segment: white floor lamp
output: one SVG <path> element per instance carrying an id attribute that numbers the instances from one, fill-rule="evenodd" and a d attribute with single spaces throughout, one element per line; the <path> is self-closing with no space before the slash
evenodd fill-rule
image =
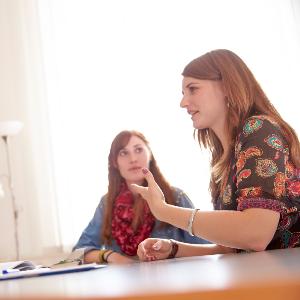
<path id="1" fill-rule="evenodd" d="M 5 149 L 6 153 L 7 163 L 7 174 L 6 176 L 8 181 L 8 185 L 10 190 L 10 194 L 12 203 L 13 214 L 14 220 L 14 234 L 16 253 L 16 260 L 20 260 L 19 249 L 19 245 L 18 222 L 18 207 L 17 207 L 12 178 L 12 174 L 10 157 L 9 152 L 9 137 L 13 136 L 19 133 L 23 127 L 23 123 L 19 121 L 3 121 L 1 122 L 0 123 L 0 135 L 4 142 Z"/>

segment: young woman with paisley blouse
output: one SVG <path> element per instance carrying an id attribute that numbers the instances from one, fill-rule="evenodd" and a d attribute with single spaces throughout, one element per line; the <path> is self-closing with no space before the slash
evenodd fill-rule
<path id="1" fill-rule="evenodd" d="M 186 109 L 191 118 L 199 144 L 211 151 L 211 171 L 210 189 L 215 211 L 210 211 L 173 207 L 164 201 L 163 192 L 148 169 L 142 170 L 149 187 L 133 186 L 134 190 L 142 195 L 147 201 L 152 212 L 156 218 L 212 242 L 212 245 L 190 245 L 179 242 L 176 257 L 243 251 L 258 251 L 281 248 L 300 247 L 300 147 L 298 137 L 290 125 L 285 122 L 269 100 L 252 73 L 241 58 L 229 50 L 220 49 L 209 52 L 190 62 L 183 71 L 183 81 L 182 85 L 183 95 L 180 105 Z M 171 243 L 162 239 L 147 239 L 139 245 L 138 254 L 141 260 L 165 259 L 172 250 Z"/>
<path id="2" fill-rule="evenodd" d="M 93 262 L 102 263 L 106 262 L 113 263 L 129 263 L 137 260 L 136 256 L 138 244 L 148 237 L 154 237 L 167 239 L 171 243 L 170 238 L 189 243 L 208 243 L 200 238 L 189 236 L 185 231 L 171 225 L 158 221 L 152 214 L 146 201 L 139 195 L 133 192 L 131 185 L 132 183 L 143 185 L 147 184 L 141 171 L 142 168 L 149 168 L 153 174 L 154 177 L 161 187 L 166 197 L 166 202 L 170 205 L 193 208 L 193 205 L 187 196 L 182 190 L 170 186 L 160 171 L 149 145 L 144 135 L 136 131 L 121 131 L 114 139 L 112 143 L 108 159 L 108 177 L 109 181 L 107 194 L 103 196 L 95 212 L 94 216 L 86 228 L 81 235 L 77 243 L 73 249 L 84 248 L 84 262 L 89 263 Z"/>

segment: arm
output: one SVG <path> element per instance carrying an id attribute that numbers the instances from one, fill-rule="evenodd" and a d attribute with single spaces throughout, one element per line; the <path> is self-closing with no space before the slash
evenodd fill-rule
<path id="1" fill-rule="evenodd" d="M 73 250 L 80 248 L 84 248 L 85 252 L 85 253 L 91 250 L 95 249 L 99 249 L 103 246 L 100 243 L 100 231 L 102 227 L 102 212 L 104 207 L 103 200 L 104 202 L 104 197 L 102 197 L 102 198 L 96 209 L 93 217 L 90 221 L 88 225 L 83 231 L 79 239 L 76 244 L 73 248 Z"/>
<path id="2" fill-rule="evenodd" d="M 213 244 L 209 244 L 197 245 L 178 242 L 176 241 L 179 247 L 178 246 L 178 251 L 176 257 L 198 256 L 204 255 L 221 254 L 234 253 L 237 251 L 234 249 L 230 248 L 219 245 Z"/>
<path id="3" fill-rule="evenodd" d="M 272 123 L 258 118 L 252 120 L 245 126 L 241 140 L 236 171 L 237 183 L 238 211 L 231 211 L 225 210 L 208 212 L 198 211 L 195 217 L 193 225 L 193 231 L 196 235 L 218 244 L 230 247 L 243 249 L 260 251 L 266 248 L 272 239 L 278 227 L 282 206 L 280 200 L 284 193 L 279 188 L 277 180 L 281 178 L 286 173 L 285 166 L 286 152 L 284 147 L 285 143 L 278 128 Z M 144 193 L 143 197 L 147 200 L 152 211 L 157 218 L 183 229 L 187 228 L 192 211 L 188 209 L 170 206 L 163 201 L 163 195 L 149 171 L 145 176 L 149 183 L 149 187 L 138 187 L 137 192 Z M 284 181 L 279 183 L 284 185 Z"/>
<path id="4" fill-rule="evenodd" d="M 145 261 L 157 260 L 164 259 L 168 258 L 172 250 L 172 244 L 170 240 L 166 239 L 162 239 L 148 238 L 139 244 L 137 253 L 140 260 Z M 182 257 L 197 256 L 217 254 L 236 253 L 235 249 L 225 247 L 220 245 L 210 244 L 201 245 L 195 244 L 189 244 L 176 241 L 177 246 L 178 244 L 178 249 L 175 257 Z"/>
<path id="5" fill-rule="evenodd" d="M 198 211 L 195 217 L 193 227 L 193 232 L 198 236 L 220 245 L 227 247 L 259 251 L 265 249 L 272 238 L 277 228 L 279 219 L 279 213 L 263 209 L 248 209 L 243 211 Z M 177 207 L 165 203 L 162 192 L 154 180 L 153 176 L 148 170 L 145 177 L 148 182 L 148 187 L 140 187 L 133 185 L 137 192 L 142 194 L 143 198 L 147 200 L 150 208 L 156 218 L 169 223 L 186 231 L 192 211 L 192 209 Z"/>
<path id="6" fill-rule="evenodd" d="M 271 240 L 277 228 L 279 220 L 279 213 L 269 210 L 256 208 L 252 208 L 241 211 L 198 211 L 195 216 L 193 226 L 193 231 L 195 235 L 208 240 L 216 244 L 219 244 L 227 247 L 234 248 L 259 251 L 264 250 Z M 164 203 L 159 210 L 158 218 L 173 225 L 186 230 L 192 210 L 190 209 L 175 207 Z"/>
<path id="7" fill-rule="evenodd" d="M 187 243 L 196 244 L 207 244 L 211 242 L 209 242 L 197 236 L 191 236 L 187 231 L 182 229 L 178 229 L 177 227 L 173 227 L 178 233 L 178 237 L 171 237 L 176 240 Z M 177 188 L 175 188 L 176 205 L 180 207 L 189 208 L 195 208 L 192 202 L 185 192 Z"/>
<path id="8" fill-rule="evenodd" d="M 84 263 L 94 263 L 92 262 L 100 263 L 100 256 L 99 258 L 100 250 L 105 246 L 101 244 L 100 237 L 100 233 L 102 229 L 102 218 L 105 202 L 105 197 L 102 197 L 101 201 L 97 207 L 93 217 L 91 221 L 90 221 L 88 225 L 82 233 L 77 243 L 72 250 L 80 248 L 85 248 Z M 130 258 L 115 251 L 115 249 L 108 247 L 104 248 L 114 250 L 114 253 L 109 256 L 108 262 L 115 263 L 126 263 L 134 261 L 134 260 Z"/>
<path id="9" fill-rule="evenodd" d="M 107 262 L 110 263 L 115 263 L 122 264 L 131 263 L 135 261 L 135 260 L 127 256 L 121 254 L 117 252 L 114 252 L 108 257 Z M 91 250 L 84 255 L 84 263 L 90 263 L 95 262 L 100 263 L 100 257 L 99 259 L 100 251 L 98 250 Z"/>

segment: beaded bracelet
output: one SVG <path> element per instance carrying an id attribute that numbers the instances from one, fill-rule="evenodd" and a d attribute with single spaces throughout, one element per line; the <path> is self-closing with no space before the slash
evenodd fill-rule
<path id="1" fill-rule="evenodd" d="M 104 259 L 104 254 L 108 251 L 110 250 L 104 249 L 100 250 L 99 251 L 99 256 L 98 254 L 99 260 L 99 264 L 101 264 L 105 262 Z"/>
<path id="2" fill-rule="evenodd" d="M 106 251 L 103 255 L 103 261 L 106 263 L 108 263 L 108 259 L 110 255 L 114 253 L 114 251 L 113 250 L 110 250 Z M 109 254 L 107 254 L 105 258 L 105 255 L 107 253 Z"/>
<path id="3" fill-rule="evenodd" d="M 167 258 L 168 259 L 175 258 L 176 255 L 178 251 L 178 245 L 175 240 L 170 239 L 169 241 L 171 242 L 171 251 Z"/>

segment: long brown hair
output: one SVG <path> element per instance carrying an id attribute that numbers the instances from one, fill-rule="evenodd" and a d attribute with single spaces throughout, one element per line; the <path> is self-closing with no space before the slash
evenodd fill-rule
<path id="1" fill-rule="evenodd" d="M 170 185 L 164 177 L 161 172 L 150 148 L 149 143 L 143 134 L 134 130 L 130 131 L 126 130 L 119 133 L 114 139 L 111 145 L 110 152 L 108 158 L 108 192 L 105 197 L 105 206 L 103 218 L 103 223 L 101 235 L 101 238 L 105 245 L 111 244 L 112 236 L 111 232 L 112 214 L 114 202 L 119 193 L 120 193 L 121 185 L 124 181 L 124 179 L 121 175 L 117 166 L 117 158 L 120 151 L 122 149 L 127 145 L 131 137 L 135 136 L 141 139 L 147 146 L 151 153 L 151 158 L 149 168 L 158 184 L 162 190 L 165 196 L 166 202 L 175 206 L 174 192 Z M 134 217 L 131 226 L 136 230 L 142 221 L 143 202 L 140 198 L 139 201 L 135 201 L 133 208 L 134 212 Z M 162 226 L 167 226 L 163 222 Z"/>
<path id="2" fill-rule="evenodd" d="M 194 130 L 194 136 L 197 136 L 200 146 L 207 148 L 211 151 L 211 163 L 212 173 L 210 183 L 210 189 L 213 201 L 216 199 L 221 191 L 227 176 L 231 155 L 237 135 L 247 118 L 253 115 L 257 115 L 262 114 L 270 117 L 280 126 L 282 133 L 290 147 L 290 157 L 292 162 L 298 167 L 300 167 L 300 144 L 296 133 L 293 128 L 284 121 L 278 112 L 269 100 L 252 73 L 241 58 L 231 51 L 223 49 L 219 49 L 207 53 L 191 61 L 183 70 L 182 75 L 186 77 L 192 77 L 197 79 L 221 81 L 229 108 L 227 116 L 226 131 L 230 145 L 229 149 L 226 154 L 220 141 L 214 132 L 210 128 Z"/>

